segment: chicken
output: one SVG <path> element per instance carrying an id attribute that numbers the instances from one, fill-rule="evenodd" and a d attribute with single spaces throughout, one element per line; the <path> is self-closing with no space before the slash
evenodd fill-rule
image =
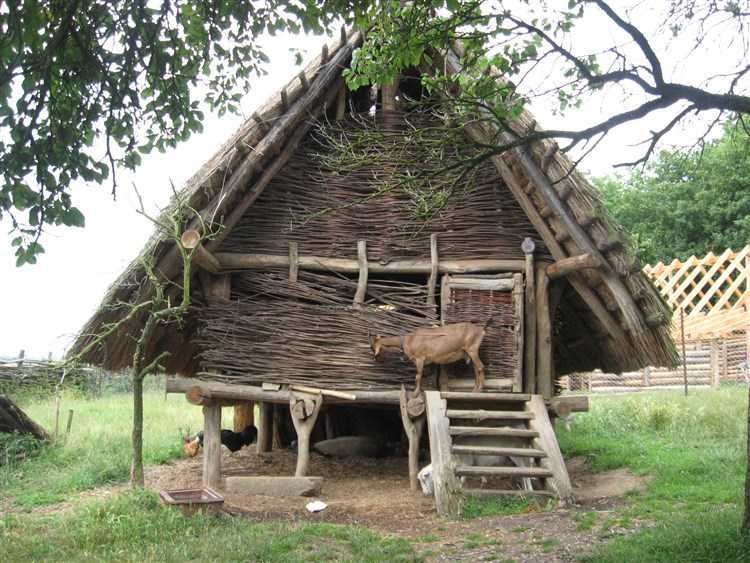
<path id="1" fill-rule="evenodd" d="M 220 434 L 221 444 L 227 447 L 232 454 L 238 451 L 244 446 L 252 444 L 257 439 L 257 428 L 253 425 L 249 425 L 240 432 L 236 432 L 226 429 L 222 429 Z M 201 447 L 203 444 L 203 430 L 184 438 L 185 442 L 189 445 L 194 442 L 198 442 Z M 197 447 L 196 452 L 197 455 Z"/>
<path id="2" fill-rule="evenodd" d="M 198 438 L 196 438 L 192 441 L 189 441 L 185 444 L 184 449 L 186 456 L 190 458 L 194 457 L 198 454 L 200 447 L 200 442 Z"/>

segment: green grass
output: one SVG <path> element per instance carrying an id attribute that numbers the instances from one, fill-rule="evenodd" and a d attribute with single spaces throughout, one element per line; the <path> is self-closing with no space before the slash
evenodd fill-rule
<path id="1" fill-rule="evenodd" d="M 365 529 L 324 524 L 290 524 L 282 523 L 252 524 L 242 518 L 219 518 L 208 515 L 184 516 L 179 509 L 158 506 L 156 494 L 142 489 L 122 494 L 119 498 L 89 503 L 76 513 L 39 516 L 25 514 L 6 516 L 0 520 L 0 549 L 4 561 L 175 561 L 188 560 L 211 561 L 282 561 L 286 562 L 329 561 L 420 561 L 407 540 L 385 539 Z"/>
<path id="2" fill-rule="evenodd" d="M 77 509 L 46 514 L 31 509 L 69 499 L 79 491 L 127 481 L 130 465 L 131 397 L 120 395 L 91 401 L 64 395 L 61 420 L 66 421 L 69 408 L 75 412 L 70 436 L 40 447 L 24 442 L 13 443 L 14 451 L 26 453 L 25 461 L 14 460 L 0 468 L 0 505 L 22 507 L 22 511 L 0 518 L 0 551 L 4 560 L 105 560 L 146 561 L 189 559 L 206 560 L 307 561 L 311 560 L 398 561 L 421 560 L 406 540 L 386 539 L 358 527 L 276 523 L 252 524 L 241 518 L 184 517 L 179 510 L 158 506 L 155 494 L 139 490 L 116 498 L 76 505 Z M 593 465 L 597 472 L 625 466 L 652 477 L 648 491 L 629 494 L 629 506 L 618 509 L 602 522 L 594 511 L 573 516 L 579 531 L 593 529 L 613 542 L 588 554 L 586 561 L 748 561 L 750 541 L 739 534 L 746 463 L 747 389 L 724 386 L 717 390 L 694 391 L 687 397 L 671 392 L 591 398 L 591 412 L 577 414 L 571 434 L 563 431 L 558 434 L 563 452 L 568 456 L 593 454 Z M 202 426 L 201 410 L 187 404 L 183 397 L 151 391 L 145 395 L 145 463 L 161 463 L 181 454 L 181 434 Z M 462 510 L 465 519 L 538 510 L 533 500 L 513 499 L 469 499 Z M 32 418 L 50 430 L 54 425 L 54 399 L 22 405 Z M 532 539 L 546 554 L 559 546 L 546 535 Z M 445 526 L 439 526 L 434 534 L 415 538 L 414 542 L 438 542 Z M 467 545 L 485 545 L 488 539 L 476 534 L 466 537 Z M 509 531 L 517 535 L 529 531 L 529 527 L 515 527 Z M 502 558 L 501 547 L 490 558 Z M 615 530 L 620 528 L 631 530 L 625 536 Z"/>
<path id="3" fill-rule="evenodd" d="M 533 510 L 544 510 L 546 507 L 540 507 L 539 501 L 534 498 L 526 497 L 470 497 L 464 500 L 461 511 L 461 519 L 468 520 L 490 515 L 502 516 L 516 514 Z"/>
<path id="4" fill-rule="evenodd" d="M 123 482 L 128 479 L 131 461 L 132 397 L 125 395 L 116 395 L 94 400 L 64 395 L 61 404 L 60 438 L 34 452 L 23 462 L 12 462 L 0 468 L 0 499 L 11 499 L 15 504 L 27 507 L 42 506 L 62 501 L 72 493 L 86 490 L 99 486 Z M 151 391 L 144 394 L 144 464 L 160 464 L 182 455 L 181 432 L 202 427 L 202 410 L 186 403 L 184 397 Z M 25 413 L 52 433 L 54 428 L 55 408 L 54 398 L 23 405 Z M 70 409 L 73 414 L 70 434 L 65 438 L 67 419 Z"/>
<path id="5" fill-rule="evenodd" d="M 593 455 L 593 466 L 598 472 L 626 466 L 638 474 L 648 474 L 652 478 L 647 492 L 629 495 L 631 506 L 618 511 L 618 518 L 625 523 L 637 518 L 652 521 L 655 525 L 639 532 L 616 538 L 611 546 L 600 548 L 590 557 L 590 561 L 746 561 L 750 545 L 738 532 L 743 500 L 747 439 L 747 388 L 723 387 L 716 390 L 691 391 L 688 397 L 677 392 L 591 397 L 591 412 L 577 415 L 572 433 L 558 432 L 558 439 L 565 456 Z M 583 516 L 579 516 L 578 527 L 588 525 Z"/>

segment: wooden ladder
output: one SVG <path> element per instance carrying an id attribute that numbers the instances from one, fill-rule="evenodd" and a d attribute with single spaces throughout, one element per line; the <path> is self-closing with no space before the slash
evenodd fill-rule
<path id="1" fill-rule="evenodd" d="M 426 395 L 427 413 L 437 508 L 438 512 L 458 517 L 462 498 L 469 496 L 495 496 L 528 495 L 557 498 L 563 501 L 570 500 L 572 489 L 567 472 L 543 398 L 539 395 L 512 393 L 473 393 L 428 391 Z M 496 466 L 462 465 L 456 455 L 465 462 L 468 456 L 509 456 L 524 459 L 524 466 Z M 483 436 L 482 445 L 457 445 L 452 442 L 464 436 Z M 501 480 L 505 487 L 483 488 L 472 485 L 479 478 L 491 479 L 496 483 Z M 524 478 L 531 479 L 535 489 L 530 492 L 517 487 Z M 513 447 L 507 446 L 508 438 L 512 438 Z M 462 477 L 467 485 L 461 484 Z"/>

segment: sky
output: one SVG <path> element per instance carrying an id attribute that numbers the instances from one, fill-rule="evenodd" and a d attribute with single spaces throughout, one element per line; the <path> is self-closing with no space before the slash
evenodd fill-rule
<path id="1" fill-rule="evenodd" d="M 36 265 L 17 268 L 10 243 L 10 222 L 3 220 L 0 226 L 0 358 L 15 358 L 22 349 L 28 358 L 62 357 L 77 332 L 95 311 L 110 285 L 138 254 L 153 231 L 151 223 L 136 212 L 138 205 L 135 187 L 141 195 L 147 210 L 154 215 L 169 202 L 173 184 L 178 190 L 202 166 L 246 118 L 299 72 L 288 49 L 292 43 L 308 48 L 308 61 L 318 55 L 321 44 L 333 40 L 317 38 L 279 37 L 264 45 L 273 63 L 273 73 L 258 79 L 242 105 L 243 116 L 227 115 L 220 119 L 207 112 L 203 132 L 165 154 L 155 153 L 144 157 L 142 166 L 134 173 L 120 173 L 119 187 L 114 201 L 108 185 L 77 185 L 72 193 L 74 203 L 86 216 L 86 228 L 51 228 L 41 240 L 46 252 L 40 256 Z M 600 176 L 612 173 L 612 165 L 641 150 L 635 145 L 647 131 L 642 123 L 625 127 L 612 134 L 582 161 L 581 168 Z M 552 103 L 546 105 L 537 101 L 530 108 L 540 125 L 546 128 L 580 127 L 584 121 L 595 120 L 605 108 L 590 106 L 577 113 L 569 112 L 565 116 L 553 115 Z"/>

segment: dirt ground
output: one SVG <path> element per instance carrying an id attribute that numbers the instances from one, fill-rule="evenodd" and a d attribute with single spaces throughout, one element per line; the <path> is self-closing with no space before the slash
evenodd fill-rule
<path id="1" fill-rule="evenodd" d="M 224 479 L 234 475 L 294 475 L 297 455 L 290 450 L 258 454 L 250 447 L 231 455 L 222 448 L 222 493 L 225 497 L 224 513 L 258 522 L 273 520 L 317 522 L 363 526 L 387 536 L 417 538 L 416 547 L 429 561 L 467 561 L 488 560 L 557 562 L 575 560 L 592 547 L 611 540 L 615 535 L 631 533 L 649 523 L 614 518 L 615 509 L 628 503 L 622 496 L 627 491 L 645 488 L 648 477 L 634 476 L 624 469 L 594 475 L 584 458 L 574 458 L 567 463 L 575 494 L 575 504 L 566 507 L 534 511 L 512 516 L 480 518 L 455 522 L 437 515 L 433 498 L 409 490 L 407 462 L 406 456 L 374 460 L 365 458 L 331 459 L 311 452 L 309 475 L 324 477 L 322 492 L 318 498 L 249 496 L 224 492 Z M 176 461 L 167 465 L 146 468 L 146 485 L 158 491 L 197 487 L 201 485 L 202 457 L 201 453 L 195 458 Z M 322 512 L 311 513 L 305 507 L 311 500 L 320 500 L 328 505 Z"/>

